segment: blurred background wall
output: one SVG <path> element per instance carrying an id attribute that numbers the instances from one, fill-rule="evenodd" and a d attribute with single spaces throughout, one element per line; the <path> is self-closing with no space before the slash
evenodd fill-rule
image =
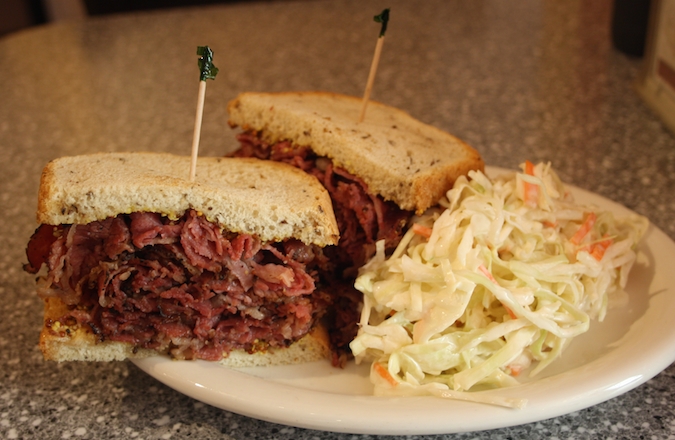
<path id="1" fill-rule="evenodd" d="M 252 1 L 274 1 L 272 0 L 0 0 L 0 37 L 13 32 L 32 26 L 54 21 L 82 19 L 89 16 L 145 10 L 210 4 Z M 613 0 L 612 41 L 616 48 L 630 55 L 641 57 L 643 53 L 651 0 Z M 588 3 L 581 13 L 593 13 L 592 3 Z"/>
<path id="2" fill-rule="evenodd" d="M 41 0 L 3 0 L 0 4 L 0 36 L 37 24 L 44 23 L 46 20 L 44 14 Z"/>
<path id="3" fill-rule="evenodd" d="M 54 21 L 73 19 L 80 19 L 86 16 L 92 16 L 113 13 L 176 7 L 221 3 L 248 1 L 253 0 L 0 0 L 0 37 L 7 34 L 32 26 Z"/>

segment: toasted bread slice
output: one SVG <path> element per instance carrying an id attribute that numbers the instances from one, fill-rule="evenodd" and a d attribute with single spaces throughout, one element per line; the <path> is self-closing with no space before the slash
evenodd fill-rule
<path id="1" fill-rule="evenodd" d="M 165 353 L 147 349 L 136 349 L 132 344 L 110 341 L 98 342 L 93 332 L 87 327 L 76 326 L 70 327 L 55 321 L 68 312 L 66 305 L 57 298 L 45 298 L 44 326 L 41 332 L 39 345 L 45 359 L 59 362 L 68 361 L 111 361 L 154 356 Z M 330 356 L 330 345 L 328 333 L 323 325 L 319 323 L 304 337 L 286 348 L 276 348 L 254 353 L 249 353 L 242 350 L 234 350 L 219 362 L 229 367 L 240 367 L 265 366 L 295 364 L 325 359 Z"/>
<path id="2" fill-rule="evenodd" d="M 209 220 L 232 232 L 254 234 L 264 241 L 279 241 L 293 237 L 305 243 L 323 246 L 336 244 L 339 234 L 330 199 L 326 191 L 315 179 L 288 165 L 252 159 L 228 158 L 199 158 L 194 182 L 189 180 L 190 157 L 156 153 L 101 153 L 55 159 L 46 166 L 42 173 L 37 214 L 38 222 L 44 224 L 81 224 L 138 211 L 159 213 L 174 219 L 191 209 L 201 212 Z"/>
<path id="3" fill-rule="evenodd" d="M 299 146 L 308 146 L 318 155 L 330 158 L 333 163 L 365 181 L 370 191 L 396 203 L 401 209 L 421 212 L 433 205 L 451 188 L 456 178 L 474 169 L 484 169 L 484 164 L 478 152 L 459 139 L 441 130 L 423 123 L 401 110 L 376 102 L 369 102 L 365 120 L 357 123 L 362 99 L 349 96 L 319 92 L 290 92 L 286 93 L 243 93 L 228 104 L 229 125 L 261 133 L 263 140 L 271 143 L 288 140 Z"/>

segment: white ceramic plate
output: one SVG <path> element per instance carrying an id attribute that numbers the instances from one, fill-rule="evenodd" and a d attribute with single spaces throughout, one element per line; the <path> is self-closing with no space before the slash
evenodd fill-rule
<path id="1" fill-rule="evenodd" d="M 675 360 L 675 289 L 672 280 L 675 243 L 659 229 L 651 225 L 641 245 L 638 261 L 632 271 L 627 289 L 631 300 L 626 307 L 610 310 L 605 322 L 592 324 L 590 330 L 573 341 L 563 355 L 539 377 L 520 386 L 495 391 L 504 396 L 528 398 L 525 409 L 510 409 L 488 405 L 426 397 L 380 398 L 372 396 L 366 366 L 349 365 L 345 370 L 334 369 L 327 361 L 302 365 L 234 370 L 204 361 L 182 362 L 156 357 L 133 361 L 136 365 L 153 377 L 182 393 L 213 406 L 258 419 L 310 429 L 367 434 L 435 434 L 485 430 L 528 423 L 562 415 L 597 404 L 631 390 L 659 373 Z M 624 207 L 587 191 L 571 187 L 577 201 L 621 214 L 631 213 Z M 488 173 L 494 175 L 504 170 L 491 168 Z"/>

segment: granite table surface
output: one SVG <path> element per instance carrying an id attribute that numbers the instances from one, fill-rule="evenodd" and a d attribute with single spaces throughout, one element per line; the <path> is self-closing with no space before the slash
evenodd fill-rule
<path id="1" fill-rule="evenodd" d="M 2 205 L 0 240 L 0 438 L 48 439 L 69 438 L 96 439 L 131 438 L 141 439 L 218 438 L 331 439 L 392 438 L 396 433 L 372 435 L 313 430 L 256 420 L 194 400 L 160 383 L 130 362 L 60 364 L 43 361 L 37 345 L 43 307 L 33 288 L 33 277 L 22 271 L 25 245 L 34 229 L 37 188 L 42 166 L 58 156 L 104 151 L 163 151 L 190 154 L 197 90 L 196 46 L 208 44 L 213 48 L 220 75 L 208 84 L 200 150 L 202 155 L 220 155 L 234 147 L 234 133 L 227 124 L 226 102 L 242 91 L 324 90 L 361 96 L 368 73 L 378 28 L 371 18 L 385 7 L 391 7 L 391 16 L 372 98 L 404 109 L 414 116 L 464 139 L 481 153 L 488 165 L 515 169 L 524 160 L 551 162 L 564 181 L 611 199 L 647 217 L 672 240 L 675 236 L 675 138 L 641 100 L 633 88 L 643 63 L 612 48 L 610 37 L 612 2 L 605 0 L 552 2 L 529 0 L 515 2 L 438 0 L 408 1 L 309 0 L 241 3 L 97 17 L 83 22 L 50 24 L 0 38 L 0 201 Z M 586 409 L 525 425 L 451 434 L 407 435 L 411 439 L 463 439 L 586 438 L 675 439 L 675 365 L 626 393 Z"/>

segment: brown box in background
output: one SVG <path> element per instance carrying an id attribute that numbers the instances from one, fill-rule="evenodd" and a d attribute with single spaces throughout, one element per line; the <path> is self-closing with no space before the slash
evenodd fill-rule
<path id="1" fill-rule="evenodd" d="M 661 118 L 670 130 L 675 134 L 675 25 L 675 0 L 658 0 L 653 2 L 651 11 L 646 51 L 645 55 L 643 72 L 637 84 L 637 90 L 645 101 Z"/>

